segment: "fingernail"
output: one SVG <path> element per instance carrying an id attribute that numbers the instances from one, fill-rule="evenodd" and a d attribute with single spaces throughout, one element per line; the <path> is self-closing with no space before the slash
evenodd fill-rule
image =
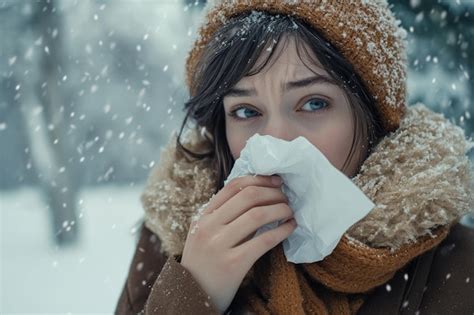
<path id="1" fill-rule="evenodd" d="M 271 177 L 271 182 L 276 185 L 280 185 L 282 183 L 282 179 L 278 176 L 275 176 L 275 175 Z"/>

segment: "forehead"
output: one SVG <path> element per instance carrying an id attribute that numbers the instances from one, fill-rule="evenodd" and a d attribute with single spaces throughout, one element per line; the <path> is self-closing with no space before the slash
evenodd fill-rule
<path id="1" fill-rule="evenodd" d="M 267 60 L 271 52 L 274 51 L 272 56 L 265 66 L 255 75 L 243 77 L 239 82 L 242 83 L 258 80 L 262 76 L 267 75 L 270 71 L 270 75 L 278 73 L 285 73 L 286 77 L 293 78 L 297 77 L 299 78 L 316 73 L 323 74 L 327 74 L 327 73 L 323 66 L 309 46 L 302 40 L 297 40 L 293 37 L 285 36 L 278 43 L 271 41 L 266 45 L 251 71 L 251 73 L 256 69 L 260 68 Z"/>

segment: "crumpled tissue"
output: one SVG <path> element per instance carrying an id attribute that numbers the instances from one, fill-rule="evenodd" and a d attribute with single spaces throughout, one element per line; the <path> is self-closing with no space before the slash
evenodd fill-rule
<path id="1" fill-rule="evenodd" d="M 321 152 L 305 138 L 301 136 L 291 141 L 287 141 L 270 136 L 254 134 L 247 142 L 224 184 L 225 185 L 235 178 L 247 175 L 278 175 L 283 179 L 282 190 L 289 200 L 289 206 L 293 210 L 297 226 L 293 233 L 282 243 L 287 261 L 294 263 L 310 263 L 322 260 L 332 252 L 346 231 L 354 224 L 367 215 L 375 205 L 346 175 L 333 166 Z M 273 222 L 260 227 L 256 232 L 254 237 L 278 226 L 282 222 Z"/>

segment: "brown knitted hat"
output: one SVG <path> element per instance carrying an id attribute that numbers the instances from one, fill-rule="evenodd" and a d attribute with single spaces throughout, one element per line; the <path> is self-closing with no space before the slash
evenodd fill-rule
<path id="1" fill-rule="evenodd" d="M 206 11 L 206 19 L 199 31 L 199 36 L 188 56 L 186 63 L 186 82 L 193 97 L 196 88 L 191 80 L 198 62 L 202 55 L 204 47 L 209 43 L 213 34 L 231 18 L 237 15 L 253 11 L 263 11 L 275 14 L 284 14 L 299 17 L 318 31 L 352 64 L 376 101 L 386 131 L 393 131 L 397 129 L 406 106 L 406 59 L 405 44 L 406 31 L 399 26 L 400 21 L 396 20 L 389 8 L 386 0 L 209 0 Z"/>

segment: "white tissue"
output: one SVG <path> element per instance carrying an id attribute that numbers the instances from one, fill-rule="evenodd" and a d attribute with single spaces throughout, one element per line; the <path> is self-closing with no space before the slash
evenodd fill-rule
<path id="1" fill-rule="evenodd" d="M 282 243 L 287 261 L 295 263 L 308 263 L 320 261 L 332 252 L 345 232 L 355 223 L 367 215 L 374 206 L 373 202 L 344 174 L 332 165 L 323 154 L 304 137 L 299 137 L 290 142 L 267 135 L 263 136 L 255 133 L 247 142 L 224 184 L 237 177 L 248 175 L 279 175 L 283 181 L 282 190 L 289 199 L 289 207 L 293 209 L 297 227 L 294 232 Z M 278 226 L 280 222 L 275 222 L 263 226 L 256 231 L 255 237 L 264 232 Z"/>

